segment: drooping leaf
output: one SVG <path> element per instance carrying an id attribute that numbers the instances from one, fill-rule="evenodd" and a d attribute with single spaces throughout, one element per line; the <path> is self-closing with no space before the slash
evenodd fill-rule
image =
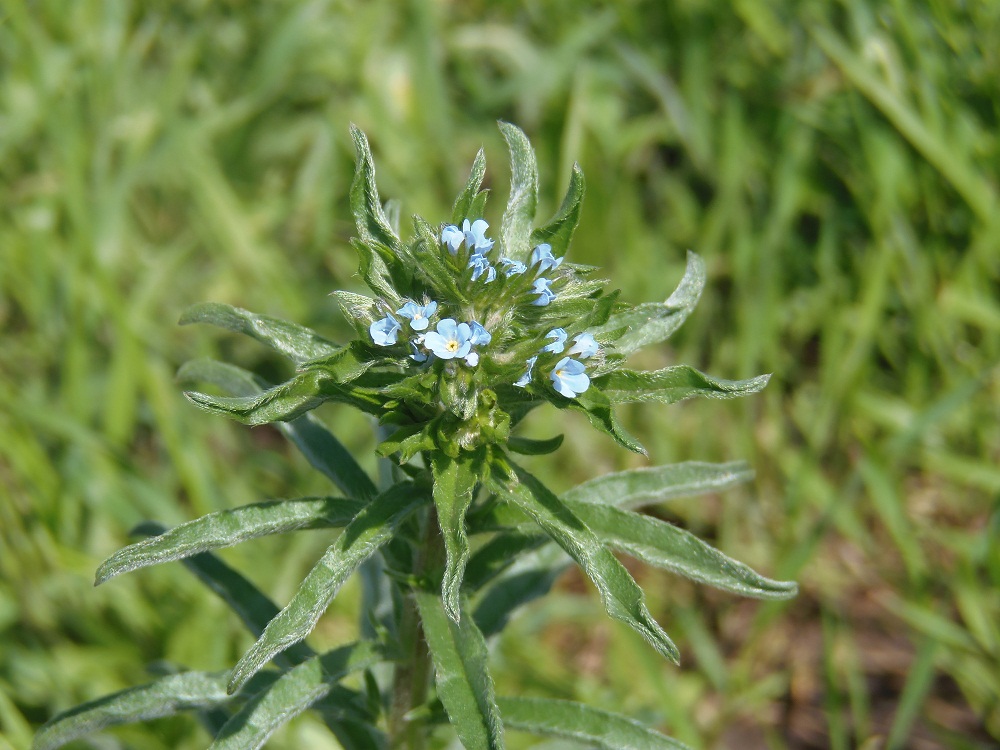
<path id="1" fill-rule="evenodd" d="M 596 378 L 591 382 L 613 403 L 654 402 L 669 404 L 696 396 L 721 399 L 736 398 L 761 391 L 768 383 L 771 375 L 763 375 L 744 380 L 729 380 L 714 378 L 686 365 L 681 365 L 654 371 L 645 372 L 628 370 L 618 370 Z"/>
<path id="2" fill-rule="evenodd" d="M 32 746 L 33 750 L 52 750 L 74 740 L 105 728 L 175 715 L 186 711 L 211 709 L 225 705 L 238 699 L 226 691 L 228 672 L 187 672 L 168 675 L 146 685 L 128 689 L 85 703 L 55 717 L 38 730 Z M 274 680 L 274 674 L 262 673 L 245 689 L 248 695 Z"/>
<path id="3" fill-rule="evenodd" d="M 571 701 L 535 698 L 499 697 L 498 704 L 506 727 L 540 736 L 554 737 L 586 743 L 590 747 L 606 750 L 690 750 L 687 745 L 654 731 L 629 718 Z"/>
<path id="4" fill-rule="evenodd" d="M 519 128 L 509 123 L 500 121 L 499 126 L 510 152 L 511 172 L 511 193 L 502 219 L 501 234 L 502 255 L 514 258 L 525 258 L 531 248 L 530 241 L 531 230 L 537 206 L 538 182 L 537 166 L 534 153 L 526 136 Z"/>
<path id="5" fill-rule="evenodd" d="M 717 464 L 700 462 L 684 462 L 676 464 L 636 469 L 604 475 L 578 485 L 559 496 L 565 501 L 609 505 L 629 509 L 682 497 L 688 497 L 721 490 L 753 479 L 753 472 L 745 462 L 734 462 Z"/>
<path id="6" fill-rule="evenodd" d="M 471 210 L 479 193 L 486 170 L 486 161 L 484 151 L 481 147 L 476 156 L 466 186 L 457 198 L 454 204 L 452 214 L 452 224 L 461 227 L 463 221 L 467 218 L 471 221 L 481 217 L 480 214 L 472 214 Z"/>
<path id="7" fill-rule="evenodd" d="M 531 234 L 530 241 L 533 247 L 544 242 L 550 244 L 554 257 L 563 257 L 568 249 L 572 236 L 579 223 L 585 188 L 585 182 L 583 173 L 579 165 L 574 163 L 567 192 L 556 215 L 545 225 L 534 230 Z"/>
<path id="8" fill-rule="evenodd" d="M 516 436 L 508 439 L 508 448 L 513 452 L 525 455 L 543 455 L 551 453 L 558 449 L 562 444 L 564 439 L 564 435 L 558 435 L 552 438 L 541 440 L 530 439 Z"/>
<path id="9" fill-rule="evenodd" d="M 289 422 L 279 422 L 276 426 L 299 450 L 312 466 L 329 478 L 337 487 L 349 497 L 360 500 L 366 500 L 378 494 L 374 484 L 352 455 L 328 429 L 313 415 L 307 414 Z M 232 396 L 254 396 L 269 388 L 270 384 L 255 374 L 236 366 L 210 359 L 199 359 L 184 364 L 178 372 L 178 380 L 211 383 Z"/>
<path id="10" fill-rule="evenodd" d="M 440 597 L 426 592 L 417 592 L 415 596 L 423 629 L 435 669 L 435 683 L 438 695 L 456 731 L 466 750 L 501 750 L 504 746 L 502 721 L 496 707 L 494 686 L 488 670 L 486 642 L 471 616 L 462 617 L 459 623 L 449 616 Z"/>
<path id="11" fill-rule="evenodd" d="M 447 615 L 457 623 L 460 617 L 460 598 L 462 581 L 469 556 L 469 547 L 465 524 L 465 515 L 473 499 L 473 494 L 477 481 L 477 473 L 472 459 L 466 453 L 454 460 L 440 452 L 434 452 L 431 456 L 431 465 L 433 476 L 433 497 L 446 550 L 446 567 L 442 585 L 442 598 Z"/>
<path id="12" fill-rule="evenodd" d="M 402 244 L 392 229 L 389 221 L 384 212 L 375 181 L 375 170 L 369 145 L 365 135 L 357 126 L 351 125 L 351 135 L 355 146 L 357 158 L 355 175 L 350 191 L 350 202 L 359 238 L 365 243 L 376 242 L 397 252 L 402 249 Z"/>
<path id="13" fill-rule="evenodd" d="M 100 565 L 96 574 L 95 585 L 99 585 L 117 575 L 155 564 L 177 560 L 210 550 L 237 544 L 257 537 L 301 529 L 343 527 L 364 507 L 361 501 L 329 497 L 314 497 L 260 503 L 214 512 L 176 527 L 162 534 L 131 545 L 118 551 Z"/>
<path id="14" fill-rule="evenodd" d="M 647 455 L 645 448 L 631 435 L 622 427 L 613 411 L 610 399 L 597 388 L 592 387 L 574 399 L 565 399 L 561 397 L 549 396 L 557 407 L 580 411 L 585 414 L 590 422 L 595 428 L 611 437 L 620 445 L 631 451 L 643 455 Z"/>
<path id="15" fill-rule="evenodd" d="M 246 310 L 221 303 L 208 303 L 192 305 L 180 316 L 179 325 L 206 323 L 249 336 L 279 352 L 297 363 L 334 353 L 339 347 L 308 328 L 272 317 L 256 314 Z"/>
<path id="16" fill-rule="evenodd" d="M 616 350 L 622 354 L 627 355 L 643 347 L 664 341 L 680 327 L 696 306 L 705 284 L 706 275 L 704 262 L 698 255 L 689 251 L 685 273 L 676 289 L 664 303 L 646 303 L 612 316 L 599 331 L 611 331 L 624 328 L 629 330 L 615 342 Z"/>
<path id="17" fill-rule="evenodd" d="M 251 700 L 227 722 L 210 746 L 210 750 L 250 750 L 261 747 L 275 730 L 327 695 L 338 681 L 349 673 L 362 670 L 386 658 L 379 645 L 369 642 L 360 642 L 339 648 L 308 660 L 285 672 L 265 688 L 255 694 Z"/>
<path id="18" fill-rule="evenodd" d="M 748 597 L 764 599 L 789 599 L 797 593 L 797 585 L 793 582 L 772 580 L 760 575 L 746 565 L 728 557 L 690 532 L 658 519 L 607 505 L 565 501 L 568 508 L 588 526 L 603 543 L 628 554 L 652 566 L 665 569 L 699 582 Z"/>
<path id="19" fill-rule="evenodd" d="M 628 625 L 641 635 L 660 653 L 676 663 L 679 659 L 678 649 L 648 611 L 642 590 L 624 567 L 585 524 L 557 497 L 531 474 L 511 463 L 518 479 L 517 483 L 495 480 L 490 484 L 493 491 L 515 503 L 525 512 L 561 547 L 572 557 L 594 583 L 610 616 Z"/>
<path id="20" fill-rule="evenodd" d="M 427 499 L 412 483 L 403 482 L 394 486 L 370 502 L 345 529 L 335 543 L 331 545 L 303 581 L 289 603 L 267 626 L 258 640 L 237 664 L 233 671 L 229 690 L 235 691 L 275 655 L 306 637 L 343 584 L 359 565 L 390 539 L 401 522 Z"/>

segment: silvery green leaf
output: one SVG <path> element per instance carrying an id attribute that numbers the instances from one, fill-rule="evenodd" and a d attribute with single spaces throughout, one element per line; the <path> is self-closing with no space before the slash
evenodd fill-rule
<path id="1" fill-rule="evenodd" d="M 685 273 L 678 286 L 664 303 L 645 303 L 614 315 L 600 328 L 601 332 L 624 328 L 629 330 L 614 343 L 618 352 L 627 355 L 645 346 L 664 341 L 680 327 L 697 304 L 705 284 L 706 276 L 704 263 L 698 255 L 689 251 Z"/>
<path id="2" fill-rule="evenodd" d="M 180 325 L 206 323 L 249 336 L 281 353 L 297 363 L 331 354 L 340 347 L 310 329 L 272 317 L 257 314 L 225 304 L 208 302 L 194 305 L 186 309 L 179 321 Z"/>
<path id="3" fill-rule="evenodd" d="M 462 617 L 458 623 L 446 613 L 443 602 L 437 595 L 418 591 L 415 596 L 423 629 L 435 669 L 435 683 L 438 695 L 462 743 L 467 750 L 502 750 L 504 743 L 501 718 L 496 706 L 493 682 L 488 670 L 486 642 L 471 616 Z"/>
<path id="4" fill-rule="evenodd" d="M 121 549 L 101 564 L 96 574 L 95 586 L 117 575 L 151 565 L 180 559 L 210 550 L 233 545 L 262 536 L 302 529 L 343 527 L 364 507 L 361 501 L 327 497 L 314 497 L 265 502 L 214 512 L 180 525 L 164 533 Z"/>
<path id="5" fill-rule="evenodd" d="M 579 223 L 585 188 L 584 175 L 579 165 L 574 163 L 567 192 L 557 213 L 547 224 L 534 230 L 531 234 L 530 242 L 533 247 L 544 242 L 550 244 L 554 257 L 563 257 L 568 249 L 572 236 Z"/>
<path id="6" fill-rule="evenodd" d="M 471 213 L 480 190 L 486 169 L 486 162 L 484 150 L 480 149 L 475 158 L 466 186 L 455 202 L 452 214 L 452 224 L 461 227 L 463 221 L 467 218 L 471 220 L 481 217 L 481 213 Z"/>
<path id="7" fill-rule="evenodd" d="M 771 375 L 763 375 L 744 380 L 730 380 L 715 378 L 686 365 L 680 365 L 655 371 L 635 371 L 622 369 L 594 378 L 591 383 L 613 403 L 655 402 L 669 404 L 696 396 L 720 399 L 737 398 L 761 391 L 768 383 Z"/>
<path id="8" fill-rule="evenodd" d="M 369 328 L 374 321 L 381 316 L 377 314 L 376 299 L 363 295 L 341 290 L 335 290 L 328 295 L 333 298 L 343 316 L 353 327 L 360 337 L 369 336 Z"/>
<path id="9" fill-rule="evenodd" d="M 538 735 L 571 740 L 586 743 L 588 747 L 604 750 L 690 750 L 687 745 L 654 731 L 629 718 L 571 701 L 535 698 L 509 697 L 499 697 L 497 703 L 503 717 L 505 727 Z"/>
<path id="10" fill-rule="evenodd" d="M 511 190 L 509 200 L 502 219 L 500 236 L 503 256 L 519 259 L 525 258 L 531 249 L 530 240 L 532 225 L 537 208 L 538 180 L 537 166 L 534 153 L 526 136 L 519 128 L 509 123 L 500 121 L 499 126 L 510 152 L 511 172 Z"/>
<path id="11" fill-rule="evenodd" d="M 366 668 L 386 658 L 384 652 L 376 643 L 360 642 L 339 648 L 308 660 L 283 673 L 280 677 L 258 692 L 222 728 L 209 750 L 250 750 L 261 747 L 275 730 L 329 694 L 337 682 L 346 675 Z"/>
<path id="12" fill-rule="evenodd" d="M 465 515 L 472 502 L 478 477 L 474 461 L 468 454 L 462 454 L 459 458 L 453 459 L 439 452 L 430 454 L 433 479 L 433 496 L 446 553 L 446 566 L 442 584 L 442 598 L 447 615 L 457 623 L 460 617 L 460 598 L 462 581 L 469 556 L 469 547 L 465 524 Z"/>
<path id="13" fill-rule="evenodd" d="M 428 499 L 411 483 L 402 481 L 370 502 L 345 529 L 308 574 L 289 603 L 268 625 L 258 640 L 241 659 L 233 670 L 229 689 L 234 692 L 273 657 L 306 637 L 347 579 L 362 562 L 374 553 L 391 538 L 401 522 Z"/>
<path id="14" fill-rule="evenodd" d="M 610 616 L 628 625 L 641 635 L 660 653 L 675 663 L 679 662 L 679 652 L 674 644 L 648 611 L 643 592 L 625 568 L 576 514 L 537 479 L 516 465 L 512 464 L 518 480 L 517 484 L 494 480 L 490 486 L 494 492 L 516 504 L 526 513 L 568 554 L 572 557 L 594 583 Z"/>
<path id="15" fill-rule="evenodd" d="M 357 126 L 351 125 L 351 135 L 356 149 L 357 163 L 354 179 L 350 191 L 350 202 L 360 240 L 365 243 L 376 242 L 396 252 L 402 249 L 402 244 L 394 232 L 382 206 L 375 181 L 375 170 L 369 145 L 365 135 Z"/>

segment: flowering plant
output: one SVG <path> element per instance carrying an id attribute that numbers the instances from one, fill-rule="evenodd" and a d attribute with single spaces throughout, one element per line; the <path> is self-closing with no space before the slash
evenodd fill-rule
<path id="1" fill-rule="evenodd" d="M 297 374 L 276 387 L 233 365 L 201 360 L 183 366 L 181 379 L 209 383 L 228 394 L 186 393 L 195 405 L 251 425 L 274 423 L 343 494 L 262 503 L 210 514 L 169 530 L 148 525 L 139 530 L 150 537 L 119 551 L 99 567 L 97 583 L 150 564 L 182 559 L 223 596 L 258 639 L 230 673 L 181 672 L 88 704 L 52 721 L 38 733 L 36 748 L 53 748 L 96 728 L 188 710 L 199 710 L 216 736 L 212 748 L 259 748 L 275 728 L 309 707 L 316 708 L 345 749 L 427 747 L 433 726 L 449 720 L 466 749 L 501 748 L 504 727 L 577 739 L 605 748 L 667 748 L 679 743 L 625 718 L 570 702 L 496 696 L 487 665 L 487 641 L 501 630 L 514 610 L 546 592 L 557 574 L 572 560 L 591 578 L 609 615 L 637 631 L 656 651 L 676 663 L 679 651 L 645 606 L 644 594 L 612 550 L 729 591 L 765 599 L 793 596 L 795 584 L 767 579 L 671 524 L 634 512 L 637 506 L 726 487 L 749 476 L 746 465 L 690 463 L 633 470 L 596 478 L 558 497 L 515 461 L 515 454 L 546 454 L 559 448 L 562 437 L 533 441 L 514 434 L 528 412 L 545 404 L 578 412 L 629 451 L 645 451 L 618 423 L 612 406 L 632 402 L 671 403 L 689 397 L 733 398 L 763 389 L 767 375 L 741 381 L 720 380 L 683 365 L 645 373 L 625 367 L 628 354 L 666 339 L 690 314 L 705 282 L 703 263 L 692 253 L 680 285 L 665 302 L 628 306 L 596 276 L 597 269 L 565 260 L 580 213 L 585 181 L 576 166 L 561 208 L 547 224 L 533 229 L 538 178 L 533 151 L 520 129 L 500 123 L 511 155 L 512 189 L 496 240 L 487 235 L 484 152 L 480 152 L 448 222 L 435 226 L 415 216 L 410 239 L 400 239 L 397 209 L 380 203 L 367 138 L 353 129 L 358 162 L 351 194 L 361 275 L 374 297 L 339 290 L 332 295 L 357 336 L 340 346 L 301 326 L 220 304 L 197 305 L 180 322 L 206 322 L 251 336 L 292 359 Z M 343 528 L 283 610 L 211 554 L 211 550 L 269 534 L 302 528 Z M 327 400 L 347 403 L 373 416 L 379 426 L 378 454 L 394 463 L 391 478 L 379 488 L 311 411 Z M 320 655 L 303 642 L 348 577 L 361 567 L 366 574 L 362 640 Z M 362 690 L 340 684 L 353 671 L 364 674 Z"/>

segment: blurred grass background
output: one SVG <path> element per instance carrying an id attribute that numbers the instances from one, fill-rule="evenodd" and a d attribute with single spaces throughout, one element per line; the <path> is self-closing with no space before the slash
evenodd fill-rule
<path id="1" fill-rule="evenodd" d="M 506 196 L 507 165 L 496 118 L 524 127 L 539 153 L 544 214 L 556 207 L 575 159 L 588 175 L 588 193 L 573 260 L 601 264 L 631 302 L 665 298 L 681 275 L 687 247 L 706 258 L 710 278 L 701 306 L 667 348 L 642 355 L 643 367 L 684 361 L 724 378 L 776 373 L 765 394 L 743 401 L 634 409 L 623 416 L 657 462 L 748 459 L 759 473 L 753 487 L 657 510 L 769 574 L 799 579 L 803 593 L 790 604 L 748 603 L 637 567 L 653 609 L 687 656 L 680 670 L 659 662 L 631 633 L 607 620 L 585 584 L 572 577 L 512 625 L 495 650 L 494 669 L 501 691 L 573 698 L 634 716 L 700 748 L 987 748 L 1000 742 L 1000 201 L 1000 5 L 988 0 L 664 1 L 369 0 L 280 2 L 0 0 L 0 750 L 27 748 L 35 725 L 78 702 L 147 680 L 151 663 L 228 669 L 250 642 L 233 615 L 175 564 L 91 588 L 93 571 L 143 518 L 174 524 L 220 507 L 329 490 L 269 427 L 250 430 L 200 413 L 184 401 L 172 374 L 188 357 L 214 355 L 278 378 L 285 366 L 250 342 L 207 329 L 179 329 L 173 322 L 194 301 L 223 301 L 346 336 L 326 293 L 358 286 L 346 194 L 354 164 L 347 123 L 360 125 L 372 140 L 382 194 L 435 222 L 445 217 L 478 146 L 486 146 L 494 195 L 487 217 L 496 227 Z M 224 556 L 281 603 L 328 542 L 316 532 L 243 545 Z M 602 472 L 644 463 L 559 415 L 570 439 L 544 471 L 557 490 Z M 120 729 L 81 747 L 200 748 L 207 739 L 192 719 Z M 316 635 L 318 644 L 343 642 L 355 632 L 356 590 L 337 598 Z M 370 456 L 370 426 L 343 409 L 319 412 L 349 446 Z M 306 716 L 275 737 L 273 748 L 335 747 Z M 529 425 L 551 435 L 552 412 Z"/>

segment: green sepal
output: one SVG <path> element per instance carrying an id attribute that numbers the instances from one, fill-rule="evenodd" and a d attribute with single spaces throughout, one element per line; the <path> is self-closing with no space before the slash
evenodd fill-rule
<path id="1" fill-rule="evenodd" d="M 206 302 L 193 305 L 187 308 L 179 319 L 179 325 L 187 325 L 195 323 L 206 323 L 249 336 L 279 352 L 297 363 L 331 354 L 340 347 L 310 329 L 280 319 L 258 314 L 223 303 Z"/>
<path id="2" fill-rule="evenodd" d="M 520 129 L 509 123 L 501 121 L 498 124 L 509 150 L 511 170 L 511 184 L 509 200 L 502 218 L 500 234 L 501 254 L 507 257 L 525 259 L 531 249 L 530 239 L 532 226 L 537 206 L 538 184 L 537 166 L 534 153 L 526 136 Z"/>
<path id="3" fill-rule="evenodd" d="M 509 438 L 507 445 L 510 451 L 524 455 L 543 455 L 551 453 L 557 450 L 563 444 L 564 436 L 561 434 L 552 438 L 541 440 L 535 440 L 517 436 Z"/>
<path id="4" fill-rule="evenodd" d="M 446 553 L 446 565 L 442 583 L 441 597 L 448 616 L 457 623 L 460 618 L 460 598 L 462 582 L 469 557 L 469 547 L 465 521 L 466 514 L 472 502 L 481 471 L 481 461 L 468 454 L 463 454 L 457 458 L 452 458 L 435 451 L 431 456 L 431 467 L 433 478 L 433 496 Z"/>
<path id="5" fill-rule="evenodd" d="M 440 400 L 449 411 L 463 421 L 471 419 L 476 412 L 478 404 L 478 390 L 473 382 L 473 376 L 471 371 L 457 364 L 453 372 L 444 371 L 440 376 L 438 390 Z"/>
<path id="6" fill-rule="evenodd" d="M 485 151 L 481 148 L 477 153 L 466 185 L 455 201 L 452 213 L 452 224 L 461 228 L 463 220 L 467 218 L 471 221 L 481 217 L 481 213 L 473 214 L 471 211 L 479 194 L 486 168 Z"/>
<path id="7" fill-rule="evenodd" d="M 534 230 L 531 234 L 530 240 L 532 247 L 545 242 L 549 244 L 555 257 L 560 257 L 564 256 L 569 246 L 573 234 L 579 223 L 585 188 L 584 176 L 579 164 L 573 163 L 569 186 L 559 209 L 554 217 L 545 225 Z"/>
<path id="8" fill-rule="evenodd" d="M 654 371 L 635 371 L 622 369 L 611 372 L 593 379 L 591 385 L 597 388 L 613 403 L 655 402 L 669 404 L 696 396 L 720 399 L 737 398 L 761 391 L 768 383 L 771 375 L 763 375 L 744 380 L 730 380 L 714 378 L 686 365 L 681 365 Z"/>

